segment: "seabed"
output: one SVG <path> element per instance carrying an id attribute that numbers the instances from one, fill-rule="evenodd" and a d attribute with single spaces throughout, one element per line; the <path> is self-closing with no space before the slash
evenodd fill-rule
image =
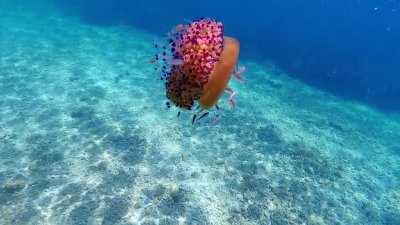
<path id="1" fill-rule="evenodd" d="M 176 116 L 178 110 L 166 108 L 162 83 L 148 62 L 154 52 L 153 40 L 158 38 L 142 31 L 126 27 L 98 27 L 85 24 L 77 19 L 54 13 L 44 16 L 20 10 L 0 10 L 0 225 L 33 225 L 93 225 L 173 225 L 177 224 L 209 225 L 396 225 L 400 222 L 400 116 L 385 114 L 363 104 L 338 98 L 297 81 L 270 64 L 243 60 L 241 64 L 247 67 L 244 86 L 232 81 L 232 85 L 237 91 L 237 109 L 233 112 L 223 100 L 220 123 L 212 127 L 206 118 L 192 127 L 189 115 Z"/>

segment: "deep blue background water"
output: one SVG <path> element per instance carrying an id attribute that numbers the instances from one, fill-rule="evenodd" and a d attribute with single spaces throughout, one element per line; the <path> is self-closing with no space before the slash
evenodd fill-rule
<path id="1" fill-rule="evenodd" d="M 63 12 L 77 14 L 86 21 L 98 25 L 111 25 L 120 24 L 131 25 L 163 36 L 173 25 L 199 17 L 211 17 L 224 21 L 226 34 L 239 38 L 242 45 L 242 56 L 259 60 L 267 60 L 275 63 L 291 75 L 324 90 L 328 90 L 337 95 L 362 101 L 375 105 L 384 110 L 400 110 L 400 69 L 399 65 L 400 53 L 400 0 L 338 0 L 334 1 L 322 0 L 300 0 L 284 1 L 280 0 L 226 1 L 203 0 L 199 1 L 188 1 L 172 0 L 168 1 L 130 0 L 53 0 Z"/>

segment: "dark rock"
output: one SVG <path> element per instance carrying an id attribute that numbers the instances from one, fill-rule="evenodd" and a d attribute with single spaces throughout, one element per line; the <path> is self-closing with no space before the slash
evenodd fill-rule
<path id="1" fill-rule="evenodd" d="M 133 174 L 129 174 L 123 170 L 119 170 L 115 173 L 105 173 L 104 177 L 103 178 L 105 182 L 105 185 L 107 185 L 113 188 L 126 188 L 128 187 L 135 182 L 136 176 Z"/>
<path id="2" fill-rule="evenodd" d="M 247 175 L 255 175 L 257 172 L 257 165 L 253 162 L 241 162 L 241 164 L 240 164 L 238 169 L 242 172 Z"/>
<path id="3" fill-rule="evenodd" d="M 2 172 L 0 172 L 0 183 L 4 183 L 6 179 L 6 174 Z"/>
<path id="4" fill-rule="evenodd" d="M 182 216 L 185 211 L 185 202 L 184 197 L 174 197 L 176 198 L 169 196 L 167 197 L 162 199 L 159 204 L 159 210 L 163 215 L 172 216 Z M 174 195 L 177 196 L 179 195 Z"/>
<path id="5" fill-rule="evenodd" d="M 78 81 L 79 80 L 79 76 L 75 76 L 73 75 L 69 77 L 69 80 L 72 82 Z"/>
<path id="6" fill-rule="evenodd" d="M 166 189 L 163 185 L 159 184 L 152 188 L 147 188 L 143 190 L 144 195 L 148 198 L 152 200 L 157 199 L 163 196 L 166 191 Z"/>
<path id="7" fill-rule="evenodd" d="M 43 122 L 53 119 L 54 119 L 60 115 L 60 110 L 55 108 L 50 108 L 46 110 L 38 115 L 38 121 Z"/>
<path id="8" fill-rule="evenodd" d="M 60 193 L 60 195 L 64 196 L 67 195 L 73 195 L 82 193 L 82 186 L 79 184 L 75 183 L 71 183 L 69 184 L 65 187 L 64 187 Z"/>
<path id="9" fill-rule="evenodd" d="M 363 202 L 362 201 L 361 206 L 362 211 L 368 220 L 369 221 L 377 221 L 379 219 L 379 215 L 380 211 L 374 203 L 370 202 Z"/>
<path id="10" fill-rule="evenodd" d="M 301 170 L 297 170 L 297 172 L 303 172 L 311 176 L 332 180 L 340 177 L 342 173 L 338 170 L 342 167 L 335 162 L 331 159 L 329 159 L 323 155 L 321 153 L 318 149 L 311 148 L 307 148 L 304 144 L 300 143 L 291 143 L 288 147 L 284 153 L 292 159 L 296 165 L 297 168 L 304 168 Z"/>
<path id="11" fill-rule="evenodd" d="M 145 146 L 145 141 L 137 135 L 129 133 L 130 132 L 124 132 L 123 134 L 117 135 L 110 135 L 106 138 L 105 143 L 114 150 L 118 153 L 122 153 L 122 159 L 126 162 L 130 164 L 135 164 L 141 161 L 142 161 L 143 157 L 144 157 L 145 151 L 144 144 Z"/>
<path id="12" fill-rule="evenodd" d="M 37 166 L 45 166 L 62 161 L 64 158 L 63 154 L 58 152 L 42 152 L 42 154 L 37 154 L 35 158 L 37 161 L 36 163 L 40 165 Z"/>
<path id="13" fill-rule="evenodd" d="M 29 185 L 26 192 L 27 192 L 30 197 L 34 199 L 35 198 L 42 193 L 43 193 L 43 191 L 51 187 L 51 183 L 48 179 L 44 178 L 40 179 L 36 179 L 33 183 Z"/>
<path id="14" fill-rule="evenodd" d="M 53 210 L 58 214 L 60 214 L 56 216 L 61 216 L 65 211 L 73 205 L 78 203 L 82 201 L 82 197 L 79 192 L 78 194 L 74 194 L 69 196 L 69 197 L 63 199 L 53 206 Z"/>
<path id="15" fill-rule="evenodd" d="M 98 206 L 98 202 L 94 201 L 90 201 L 84 203 L 71 211 L 68 219 L 68 223 L 66 224 L 73 225 L 85 225 L 90 224 L 91 220 L 93 220 L 94 212 Z"/>
<path id="16" fill-rule="evenodd" d="M 396 225 L 400 224 L 400 214 L 397 210 L 397 212 L 392 211 L 390 212 L 386 212 L 382 217 L 382 225 Z"/>
<path id="17" fill-rule="evenodd" d="M 159 225 L 178 225 L 178 224 L 177 220 L 167 217 L 163 218 L 159 220 Z"/>
<path id="18" fill-rule="evenodd" d="M 394 145 L 389 147 L 388 148 L 389 152 L 393 153 L 394 154 L 400 156 L 400 145 Z"/>
<path id="19" fill-rule="evenodd" d="M 242 188 L 243 190 L 247 190 L 252 192 L 263 193 L 269 190 L 269 185 L 267 180 L 266 179 L 258 178 L 255 176 L 248 175 L 244 175 L 243 177 Z"/>
<path id="20" fill-rule="evenodd" d="M 93 107 L 84 106 L 73 110 L 70 115 L 71 115 L 71 118 L 81 120 L 92 120 L 95 116 L 95 111 Z"/>
<path id="21" fill-rule="evenodd" d="M 141 146 L 144 144 L 144 140 L 142 139 L 137 135 L 128 132 L 124 132 L 124 133 L 116 135 L 111 134 L 106 138 L 105 142 L 110 146 L 118 150 L 132 150 L 136 148 L 136 146 Z"/>
<path id="22" fill-rule="evenodd" d="M 23 225 L 27 224 L 31 224 L 31 220 L 36 216 L 38 215 L 39 211 L 32 205 L 27 205 L 26 207 L 16 214 L 16 215 L 13 220 L 13 224 Z"/>
<path id="23" fill-rule="evenodd" d="M 328 124 L 328 126 L 336 130 L 337 131 L 344 132 L 346 131 L 345 127 L 341 124 L 337 122 L 333 121 L 329 121 Z"/>
<path id="24" fill-rule="evenodd" d="M 81 123 L 79 127 L 82 131 L 87 132 L 92 135 L 105 136 L 111 129 L 102 119 L 95 117 L 88 121 L 83 121 L 85 122 Z"/>
<path id="25" fill-rule="evenodd" d="M 120 222 L 123 216 L 125 216 L 128 210 L 129 205 L 128 203 L 125 199 L 118 197 L 114 197 L 116 198 L 108 198 L 105 200 L 105 204 L 104 219 L 102 223 L 102 225 L 111 225 L 116 224 Z"/>
<path id="26" fill-rule="evenodd" d="M 272 124 L 268 124 L 270 125 L 263 126 L 257 129 L 257 135 L 259 140 L 266 142 L 271 145 L 274 145 L 283 143 L 282 135 L 276 126 Z"/>
<path id="27" fill-rule="evenodd" d="M 246 210 L 245 213 L 245 217 L 252 220 L 257 220 L 261 217 L 262 213 L 262 206 L 260 205 L 255 204 L 252 204 L 248 205 Z"/>
<path id="28" fill-rule="evenodd" d="M 271 225 L 295 225 L 285 213 L 279 210 L 275 210 L 271 213 L 270 217 L 271 221 L 270 222 Z"/>
<path id="29" fill-rule="evenodd" d="M 79 97 L 79 100 L 89 105 L 93 105 L 98 104 L 99 100 L 104 99 L 106 95 L 106 90 L 99 86 L 94 86 L 81 90 L 80 90 L 76 93 L 76 97 Z"/>
<path id="30" fill-rule="evenodd" d="M 1 146 L 0 157 L 2 160 L 6 160 L 10 162 L 11 163 L 15 162 L 15 159 L 19 158 L 21 154 L 21 152 L 16 149 L 15 144 L 7 142 L 8 143 L 4 143 L 4 141 Z M 1 144 L 1 140 L 0 142 Z"/>
<path id="31" fill-rule="evenodd" d="M 3 188 L 6 193 L 14 193 L 20 191 L 26 187 L 26 181 L 18 179 L 17 180 L 13 180 L 9 181 L 8 182 L 4 184 Z"/>
<path id="32" fill-rule="evenodd" d="M 141 221 L 141 225 L 157 225 L 155 221 L 151 219 L 147 219 L 142 222 Z"/>
<path id="33" fill-rule="evenodd" d="M 282 88 L 283 84 L 282 86 L 282 83 L 279 82 L 274 80 L 267 80 L 268 85 L 272 87 L 273 88 L 278 89 Z"/>
<path id="34" fill-rule="evenodd" d="M 92 86 L 94 87 L 90 87 L 87 91 L 88 94 L 90 94 L 90 96 L 100 99 L 103 99 L 106 95 L 106 90 L 103 88 L 99 86 Z"/>
<path id="35" fill-rule="evenodd" d="M 104 173 L 107 169 L 107 163 L 103 161 L 95 165 L 93 165 L 89 167 L 91 171 L 95 172 Z"/>
<path id="36" fill-rule="evenodd" d="M 194 225 L 206 225 L 210 224 L 202 209 L 196 206 L 190 206 L 192 207 L 188 207 L 187 206 L 185 215 L 187 223 L 187 224 Z"/>
<path id="37" fill-rule="evenodd" d="M 191 172 L 190 177 L 195 179 L 200 177 L 200 173 L 196 171 L 192 172 L 192 174 Z"/>

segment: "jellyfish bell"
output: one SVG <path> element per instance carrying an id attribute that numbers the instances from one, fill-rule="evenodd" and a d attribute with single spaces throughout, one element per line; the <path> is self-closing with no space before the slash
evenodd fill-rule
<path id="1" fill-rule="evenodd" d="M 176 26 L 168 34 L 168 45 L 162 47 L 162 52 L 156 54 L 155 59 L 162 63 L 161 80 L 165 80 L 166 96 L 173 104 L 182 109 L 191 110 L 197 105 L 200 111 L 210 111 L 214 106 L 218 110 L 218 101 L 225 91 L 229 93 L 228 102 L 234 108 L 234 96 L 237 93 L 227 86 L 232 74 L 241 81 L 240 73 L 244 71 L 236 69 L 239 52 L 239 42 L 233 38 L 229 37 L 223 35 L 223 24 L 210 18 L 199 19 L 186 24 L 181 24 Z M 204 112 L 199 117 L 195 114 L 192 122 L 208 116 L 210 112 Z"/>
<path id="2" fill-rule="evenodd" d="M 221 55 L 219 60 L 214 67 L 213 72 L 209 75 L 209 79 L 207 83 L 203 88 L 203 92 L 199 100 L 200 107 L 204 109 L 208 109 L 216 105 L 219 99 L 226 89 L 228 83 L 232 74 L 237 63 L 237 59 L 239 54 L 239 42 L 233 38 L 225 36 L 224 39 L 224 47 Z"/>

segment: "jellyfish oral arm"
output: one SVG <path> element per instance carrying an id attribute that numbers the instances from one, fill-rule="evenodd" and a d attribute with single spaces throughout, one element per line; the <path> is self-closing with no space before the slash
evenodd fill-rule
<path id="1" fill-rule="evenodd" d="M 229 94 L 228 99 L 228 101 L 229 105 L 233 108 L 231 109 L 235 109 L 235 105 L 236 105 L 234 98 L 236 94 L 236 93 L 237 92 L 232 89 L 228 87 L 225 90 L 225 92 Z"/>
<path id="2" fill-rule="evenodd" d="M 242 76 L 245 71 L 246 70 L 244 66 L 239 66 L 241 67 L 236 67 L 232 75 L 233 75 L 234 79 L 235 77 L 236 79 L 239 83 L 244 83 L 243 76 Z"/>

